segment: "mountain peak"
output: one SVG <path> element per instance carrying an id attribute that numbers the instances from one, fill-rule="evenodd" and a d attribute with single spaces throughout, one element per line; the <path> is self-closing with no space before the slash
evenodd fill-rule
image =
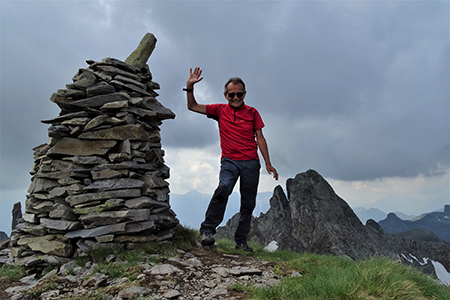
<path id="1" fill-rule="evenodd" d="M 298 252 L 310 252 L 318 254 L 338 255 L 355 259 L 363 259 L 378 255 L 383 255 L 396 258 L 403 252 L 410 253 L 419 257 L 429 257 L 440 262 L 448 268 L 450 267 L 450 260 L 447 254 L 450 252 L 450 246 L 445 243 L 434 243 L 430 245 L 424 242 L 419 242 L 398 238 L 385 232 L 379 224 L 372 220 L 368 221 L 365 227 L 347 203 L 335 193 L 330 184 L 317 172 L 312 170 L 297 174 L 294 178 L 288 179 L 286 183 L 287 197 L 281 188 L 276 187 L 270 202 L 271 206 L 268 212 L 253 220 L 249 240 L 265 245 L 275 240 L 280 249 L 287 249 Z M 218 228 L 217 233 L 219 237 L 233 239 L 239 217 L 238 213 L 227 222 L 226 226 Z M 392 212 L 386 220 L 397 226 L 404 226 L 404 222 Z"/>

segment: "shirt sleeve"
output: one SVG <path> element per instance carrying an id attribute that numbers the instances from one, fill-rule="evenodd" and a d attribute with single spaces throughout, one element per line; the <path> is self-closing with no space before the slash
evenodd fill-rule
<path id="1" fill-rule="evenodd" d="M 219 118 L 221 110 L 221 104 L 210 104 L 206 105 L 206 116 L 217 121 L 219 121 Z"/>
<path id="2" fill-rule="evenodd" d="M 209 116 L 207 117 L 211 116 L 209 115 L 220 116 L 221 106 L 221 104 L 207 104 L 206 107 L 206 114 Z"/>
<path id="3" fill-rule="evenodd" d="M 256 131 L 265 127 L 265 125 L 259 113 L 255 108 L 254 110 L 254 125 L 255 131 Z"/>

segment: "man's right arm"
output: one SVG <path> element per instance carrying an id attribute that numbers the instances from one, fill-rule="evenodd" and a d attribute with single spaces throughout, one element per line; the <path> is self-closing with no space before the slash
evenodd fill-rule
<path id="1" fill-rule="evenodd" d="M 190 72 L 188 79 L 187 78 L 186 88 L 188 91 L 186 92 L 187 98 L 187 108 L 192 111 L 203 114 L 206 114 L 206 105 L 197 103 L 196 99 L 195 99 L 193 90 L 194 88 L 194 84 L 195 84 L 203 79 L 203 77 L 200 77 L 202 72 L 202 70 L 198 67 L 196 67 L 193 72 L 191 67 Z"/>

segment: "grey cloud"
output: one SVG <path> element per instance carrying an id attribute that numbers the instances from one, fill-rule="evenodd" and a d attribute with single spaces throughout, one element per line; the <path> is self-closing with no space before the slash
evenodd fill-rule
<path id="1" fill-rule="evenodd" d="M 292 176 L 308 168 L 315 168 L 326 176 L 343 180 L 359 180 L 381 178 L 387 176 L 413 176 L 420 173 L 430 176 L 449 169 L 449 49 L 448 2 L 373 1 L 369 2 L 339 1 L 335 2 L 289 1 L 276 2 L 176 1 L 118 1 L 2 2 L 1 90 L 2 190 L 18 185 L 23 175 L 31 169 L 32 153 L 30 148 L 47 141 L 47 127 L 40 120 L 55 117 L 59 110 L 49 99 L 52 93 L 68 84 L 78 69 L 86 67 L 85 60 L 91 58 L 97 60 L 109 56 L 124 60 L 134 49 L 145 32 L 153 32 L 159 40 L 149 62 L 154 78 L 162 86 L 158 100 L 177 114 L 176 120 L 166 120 L 163 125 L 163 144 L 171 147 L 205 147 L 218 142 L 217 124 L 203 116 L 187 111 L 185 95 L 182 91 L 190 67 L 201 66 L 204 70 L 204 81 L 221 100 L 224 82 L 231 76 L 240 76 L 246 81 L 248 90 L 247 103 L 258 108 L 266 124 L 265 133 L 271 153 L 272 163 L 284 173 Z"/>

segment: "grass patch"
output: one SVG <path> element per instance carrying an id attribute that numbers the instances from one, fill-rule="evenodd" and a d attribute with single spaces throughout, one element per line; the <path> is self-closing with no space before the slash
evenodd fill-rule
<path id="1" fill-rule="evenodd" d="M 414 268 L 406 266 L 395 260 L 383 257 L 373 258 L 361 261 L 355 261 L 340 257 L 307 253 L 303 254 L 284 250 L 272 252 L 264 251 L 262 246 L 253 243 L 249 243 L 255 250 L 254 254 L 234 249 L 234 242 L 229 240 L 217 239 L 218 248 L 225 253 L 232 254 L 246 255 L 258 258 L 265 261 L 274 262 L 274 272 L 283 278 L 280 285 L 267 288 L 252 288 L 245 286 L 232 286 L 233 290 L 244 292 L 248 295 L 247 299 L 288 300 L 355 300 L 396 299 L 403 300 L 450 299 L 450 288 L 439 284 L 436 280 Z M 297 277 L 290 277 L 294 271 L 298 272 L 303 276 Z"/>
<path id="2" fill-rule="evenodd" d="M 131 281 L 136 280 L 137 277 L 144 269 L 135 263 L 131 262 L 101 262 L 94 268 L 94 272 L 99 272 L 104 274 L 113 278 L 121 278 L 126 277 Z"/>
<path id="3" fill-rule="evenodd" d="M 200 234 L 198 230 L 193 229 L 184 227 L 180 225 L 180 226 L 177 227 L 177 230 L 173 238 L 172 237 L 172 242 L 180 249 L 184 250 L 185 251 L 189 251 L 197 247 L 197 242 L 200 238 Z"/>
<path id="4" fill-rule="evenodd" d="M 28 296 L 29 295 L 34 298 L 38 298 L 40 297 L 42 293 L 50 291 L 56 289 L 60 286 L 57 275 L 53 275 L 41 281 L 35 286 L 26 292 Z"/>
<path id="5" fill-rule="evenodd" d="M 235 284 L 227 287 L 227 290 L 230 291 L 234 291 L 240 293 L 248 293 L 246 294 L 253 292 L 255 289 L 255 287 L 250 284 L 244 284 L 246 285 L 240 284 Z"/>
<path id="6" fill-rule="evenodd" d="M 77 297 L 69 297 L 65 299 L 67 300 L 101 300 L 103 299 L 102 295 L 97 294 L 93 293 L 89 293 L 88 295 Z"/>
<path id="7" fill-rule="evenodd" d="M 266 288 L 259 288 L 249 285 L 235 285 L 228 287 L 228 291 L 247 297 L 244 299 L 289 300 L 371 300 L 390 299 L 407 300 L 450 299 L 450 288 L 439 284 L 435 280 L 416 269 L 405 266 L 394 260 L 381 257 L 358 261 L 333 256 L 309 254 L 302 254 L 284 250 L 272 252 L 264 251 L 262 246 L 255 243 L 249 242 L 256 252 L 250 253 L 235 249 L 234 241 L 223 239 L 217 239 L 218 249 L 224 253 L 236 255 L 245 255 L 272 262 L 274 272 L 283 278 L 279 285 Z M 134 281 L 143 270 L 141 263 L 145 262 L 150 264 L 159 263 L 168 258 L 181 256 L 176 249 L 188 251 L 197 247 L 200 232 L 187 228 L 180 227 L 172 240 L 160 243 L 155 242 L 139 244 L 134 250 L 124 249 L 114 250 L 107 248 L 91 250 L 90 257 L 77 258 L 77 264 L 82 266 L 91 260 L 98 264 L 93 273 L 100 272 L 114 278 L 121 278 L 126 277 L 130 280 L 129 284 L 137 284 Z M 16 281 L 25 276 L 24 268 L 16 266 L 5 265 L 0 268 L 0 280 Z M 29 291 L 28 296 L 39 297 L 42 293 L 57 287 L 59 283 L 53 276 Z M 69 298 L 73 300 L 102 300 L 101 291 L 97 290 L 78 298 Z M 301 277 L 290 277 L 294 271 L 300 273 Z M 106 258 L 112 254 L 115 258 L 108 262 Z"/>
<path id="8" fill-rule="evenodd" d="M 16 266 L 12 265 L 4 265 L 0 267 L 0 280 L 11 281 L 16 281 L 20 279 L 25 276 L 25 271 L 23 267 Z"/>
<path id="9" fill-rule="evenodd" d="M 77 266 L 82 267 L 83 267 L 87 264 L 86 263 L 90 261 L 89 257 L 87 256 L 78 256 L 80 257 L 76 257 L 74 260 Z"/>
<path id="10" fill-rule="evenodd" d="M 256 246 L 254 256 L 267 261 L 277 262 L 273 270 L 279 275 L 284 277 L 280 285 L 268 288 L 259 288 L 249 289 L 250 295 L 247 299 L 293 300 L 324 300 L 391 299 L 417 300 L 426 299 L 450 299 L 450 288 L 440 285 L 433 279 L 419 271 L 388 258 L 374 258 L 361 261 L 356 261 L 334 256 L 295 253 L 288 251 L 278 251 L 271 253 L 263 251 Z M 303 276 L 297 277 L 290 277 L 293 271 L 299 272 Z"/>
<path id="11" fill-rule="evenodd" d="M 131 281 L 136 280 L 137 276 L 144 270 L 139 264 L 145 262 L 152 264 L 159 263 L 168 258 L 181 256 L 176 249 L 188 251 L 197 246 L 197 242 L 199 238 L 199 231 L 190 229 L 179 226 L 174 236 L 171 241 L 159 242 L 151 242 L 138 245 L 135 249 L 131 250 L 123 248 L 116 250 L 108 248 L 100 248 L 91 250 L 89 254 L 93 261 L 98 264 L 94 271 L 103 273 L 114 278 L 119 278 L 126 277 Z M 111 255 L 115 255 L 113 261 L 106 261 L 106 258 Z"/>

